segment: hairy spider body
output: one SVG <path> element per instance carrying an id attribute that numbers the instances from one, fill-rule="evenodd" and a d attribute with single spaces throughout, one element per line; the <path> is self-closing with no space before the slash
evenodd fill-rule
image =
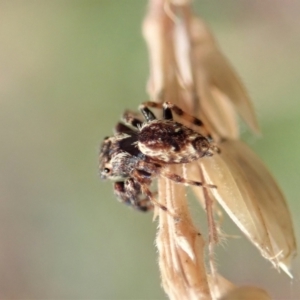
<path id="1" fill-rule="evenodd" d="M 191 116 L 184 112 L 178 107 L 168 102 L 161 104 L 153 102 L 146 102 L 139 107 L 147 122 L 142 123 L 137 117 L 125 111 L 124 118 L 125 124 L 119 122 L 115 128 L 116 133 L 114 136 L 105 138 L 100 148 L 99 163 L 99 169 L 101 178 L 115 181 L 114 188 L 114 193 L 121 202 L 128 204 L 141 211 L 146 211 L 153 208 L 153 205 L 157 205 L 164 210 L 168 209 L 156 201 L 153 196 L 149 188 L 153 179 L 161 176 L 182 184 L 216 188 L 215 185 L 208 184 L 183 178 L 177 174 L 169 173 L 165 167 L 172 164 L 188 163 L 198 159 L 204 156 L 210 156 L 218 149 L 212 144 L 210 134 L 206 137 L 195 131 L 173 120 L 172 111 L 183 118 L 198 126 L 203 126 L 202 122 L 198 119 Z M 147 107 L 163 108 L 163 120 L 157 120 L 155 116 Z"/>
<path id="2" fill-rule="evenodd" d="M 171 164 L 174 163 L 187 163 L 195 160 L 207 155 L 207 151 L 210 149 L 210 145 L 207 139 L 200 134 L 185 126 L 177 122 L 169 120 L 154 120 L 149 123 L 145 123 L 138 134 L 138 148 L 144 155 L 148 156 L 157 161 Z"/>

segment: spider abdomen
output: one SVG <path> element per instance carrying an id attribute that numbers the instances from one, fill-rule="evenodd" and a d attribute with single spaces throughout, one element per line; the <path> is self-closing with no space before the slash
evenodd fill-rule
<path id="1" fill-rule="evenodd" d="M 209 143 L 207 139 L 199 133 L 177 122 L 169 120 L 157 120 L 144 124 L 139 133 L 138 138 L 138 147 L 141 152 L 147 156 L 153 159 L 167 163 L 186 163 L 191 162 L 204 156 L 209 149 Z"/>

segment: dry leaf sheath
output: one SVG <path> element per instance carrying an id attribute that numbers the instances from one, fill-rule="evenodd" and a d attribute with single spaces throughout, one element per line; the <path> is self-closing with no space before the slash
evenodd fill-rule
<path id="1" fill-rule="evenodd" d="M 204 189 L 195 188 L 197 196 L 205 204 L 211 229 L 209 242 L 213 244 L 218 239 L 213 218 L 214 213 L 209 207 L 210 202 L 218 201 L 237 225 L 261 252 L 263 256 L 290 275 L 290 263 L 297 249 L 290 215 L 284 198 L 274 179 L 254 153 L 244 144 L 237 140 L 239 136 L 235 110 L 239 113 L 253 131 L 259 134 L 259 129 L 251 103 L 243 86 L 235 73 L 220 51 L 213 37 L 204 23 L 191 12 L 190 1 L 178 1 L 150 0 L 148 10 L 143 26 L 143 31 L 148 46 L 150 58 L 150 77 L 148 83 L 148 90 L 151 100 L 159 102 L 171 101 L 193 115 L 201 118 L 207 126 L 215 141 L 219 141 L 222 154 L 207 157 L 185 167 L 169 167 L 170 170 L 188 178 L 203 178 L 207 183 L 216 184 L 218 189 L 203 193 Z M 222 299 L 236 299 L 229 295 L 225 297 L 225 293 L 234 288 L 217 274 L 213 262 L 210 262 L 211 274 L 208 280 L 204 263 L 204 241 L 192 222 L 187 206 L 184 187 L 162 178 L 158 181 L 159 202 L 178 216 L 174 219 L 161 210 L 155 212 L 159 215 L 159 230 L 157 236 L 157 245 L 159 252 L 159 262 L 163 286 L 170 299 L 205 299 L 226 297 Z M 245 288 L 238 291 L 246 296 L 256 295 L 255 299 L 270 299 L 264 292 L 256 288 Z M 210 204 L 211 208 L 216 206 Z"/>

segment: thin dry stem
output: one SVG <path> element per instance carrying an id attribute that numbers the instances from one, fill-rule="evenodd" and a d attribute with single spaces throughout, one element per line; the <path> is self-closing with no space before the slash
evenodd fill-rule
<path id="1" fill-rule="evenodd" d="M 160 201 L 178 217 L 174 218 L 159 210 L 159 230 L 157 236 L 156 242 L 159 252 L 159 264 L 161 272 L 162 283 L 165 290 L 171 299 L 211 299 L 210 292 L 206 275 L 206 270 L 204 262 L 204 242 L 202 237 L 193 224 L 187 205 L 184 187 L 173 183 L 165 179 L 160 179 L 158 188 L 161 192 L 160 197 Z M 178 168 L 172 171 L 180 172 Z"/>

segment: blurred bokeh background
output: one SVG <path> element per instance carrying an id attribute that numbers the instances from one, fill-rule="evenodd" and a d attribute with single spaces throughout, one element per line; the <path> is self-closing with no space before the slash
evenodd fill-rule
<path id="1" fill-rule="evenodd" d="M 152 215 L 137 213 L 118 203 L 113 196 L 111 182 L 100 182 L 97 172 L 98 146 L 103 137 L 110 134 L 114 125 L 125 108 L 135 109 L 139 103 L 147 98 L 145 87 L 148 74 L 148 61 L 146 47 L 141 34 L 141 24 L 146 8 L 146 1 L 136 0 L 0 0 L 0 240 L 0 299 L 164 299 L 165 295 L 161 289 L 154 241 L 156 226 L 152 221 Z M 252 97 L 264 135 L 262 139 L 252 137 L 243 126 L 243 137 L 270 168 L 287 197 L 298 236 L 300 226 L 299 175 L 300 155 L 300 3 L 296 1 L 267 1 L 253 0 L 197 1 L 194 8 L 212 28 L 223 50 L 241 76 Z M 299 262 L 295 260 L 294 269 L 295 279 L 291 280 L 284 274 L 278 274 L 248 241 L 242 238 L 228 240 L 217 252 L 219 269 L 223 275 L 237 284 L 256 284 L 267 289 L 275 299 L 300 299 Z M 205 216 L 200 208 L 195 208 L 194 215 L 201 226 L 206 226 Z M 241 234 L 228 220 L 225 231 L 230 234 Z"/>

